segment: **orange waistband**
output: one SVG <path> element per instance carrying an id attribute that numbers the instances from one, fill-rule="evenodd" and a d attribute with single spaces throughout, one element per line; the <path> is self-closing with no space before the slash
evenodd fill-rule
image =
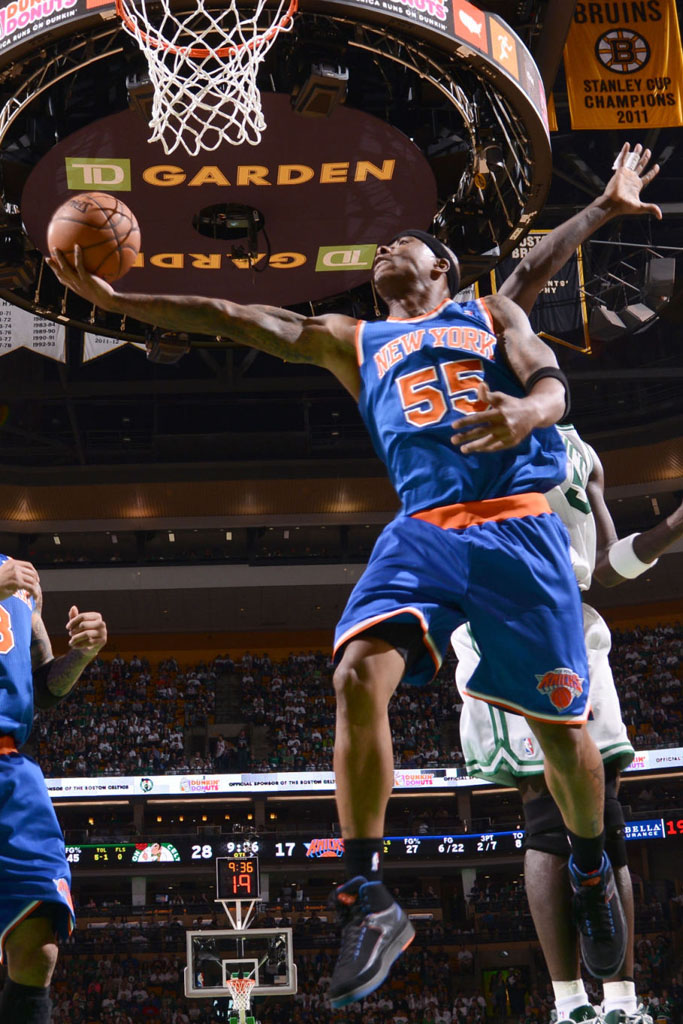
<path id="1" fill-rule="evenodd" d="M 18 753 L 15 737 L 7 735 L 0 735 L 0 755 L 4 755 L 14 753 Z"/>
<path id="2" fill-rule="evenodd" d="M 473 502 L 464 502 L 414 513 L 411 518 L 424 520 L 444 529 L 459 529 L 488 522 L 533 515 L 538 515 L 552 511 L 545 495 L 537 492 L 526 493 Z"/>

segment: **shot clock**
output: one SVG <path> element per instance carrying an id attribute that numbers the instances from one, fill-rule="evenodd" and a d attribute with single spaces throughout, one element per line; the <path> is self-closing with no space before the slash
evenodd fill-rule
<path id="1" fill-rule="evenodd" d="M 260 885 L 259 860 L 257 856 L 245 857 L 217 857 L 216 862 L 216 874 L 217 882 L 216 887 L 217 899 L 227 901 L 248 901 L 260 899 Z"/>

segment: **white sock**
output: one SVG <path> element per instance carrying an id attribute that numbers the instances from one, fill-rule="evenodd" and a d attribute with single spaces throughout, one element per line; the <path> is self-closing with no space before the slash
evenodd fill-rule
<path id="1" fill-rule="evenodd" d="M 568 1019 L 571 1012 L 579 1007 L 589 1005 L 589 1001 L 582 979 L 570 981 L 556 981 L 552 982 L 558 1021 L 562 1021 Z"/>
<path id="2" fill-rule="evenodd" d="M 611 1011 L 620 1009 L 627 1013 L 635 1013 L 638 1006 L 634 981 L 617 981 L 615 982 L 605 982 L 603 986 L 603 1012 L 607 1013 Z"/>

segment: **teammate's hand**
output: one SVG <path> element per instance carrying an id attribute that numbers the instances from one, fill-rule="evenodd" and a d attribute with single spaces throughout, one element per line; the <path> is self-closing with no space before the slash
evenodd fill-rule
<path id="1" fill-rule="evenodd" d="M 652 181 L 659 171 L 659 165 L 655 164 L 648 170 L 647 168 L 652 155 L 649 149 L 643 150 L 640 143 L 636 144 L 632 152 L 629 143 L 625 143 L 617 157 L 614 165 L 615 171 L 602 196 L 609 202 L 614 216 L 652 214 L 658 219 L 662 219 L 661 209 L 655 203 L 643 203 L 640 199 L 640 191 Z"/>
<path id="2" fill-rule="evenodd" d="M 61 283 L 94 305 L 105 310 L 109 308 L 109 301 L 115 293 L 113 288 L 106 281 L 89 273 L 85 268 L 81 247 L 77 245 L 74 249 L 75 268 L 71 266 L 62 252 L 57 249 L 51 250 L 51 255 L 46 261 Z"/>
<path id="3" fill-rule="evenodd" d="M 0 567 L 0 600 L 10 597 L 20 590 L 26 590 L 37 602 L 42 600 L 42 596 L 39 577 L 36 569 L 31 563 L 8 558 Z"/>
<path id="4" fill-rule="evenodd" d="M 500 392 L 491 392 L 486 383 L 482 380 L 477 387 L 478 400 L 487 403 L 488 409 L 468 414 L 453 424 L 455 432 L 451 439 L 452 444 L 459 446 L 463 454 L 474 452 L 494 452 L 514 447 L 522 441 L 535 426 L 525 400 Z"/>
<path id="5" fill-rule="evenodd" d="M 75 605 L 69 609 L 69 616 L 66 626 L 69 637 L 69 648 L 76 649 L 88 656 L 93 656 L 99 652 L 106 643 L 107 639 L 106 625 L 99 612 L 87 612 L 81 613 Z"/>

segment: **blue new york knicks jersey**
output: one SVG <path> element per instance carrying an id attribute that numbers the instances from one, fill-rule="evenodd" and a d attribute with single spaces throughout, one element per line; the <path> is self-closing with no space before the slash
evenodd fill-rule
<path id="1" fill-rule="evenodd" d="M 537 429 L 515 448 L 495 453 L 463 454 L 451 442 L 454 422 L 469 413 L 485 408 L 477 399 L 477 387 L 482 378 L 492 390 L 523 398 L 524 390 L 499 351 L 490 314 L 482 300 L 460 304 L 448 299 L 427 315 L 402 320 L 390 318 L 375 322 L 360 322 L 356 337 L 362 385 L 359 407 L 378 454 L 385 463 L 405 513 L 535 491 L 545 492 L 564 480 L 566 465 L 565 449 L 556 428 Z"/>
<path id="2" fill-rule="evenodd" d="M 31 637 L 31 619 L 35 604 L 33 599 L 26 591 L 20 591 L 0 602 L 0 735 L 12 735 L 19 747 L 25 742 L 30 732 L 34 713 L 32 672 L 30 651 Z M 7 556 L 0 555 L 0 565 L 7 560 Z"/>

